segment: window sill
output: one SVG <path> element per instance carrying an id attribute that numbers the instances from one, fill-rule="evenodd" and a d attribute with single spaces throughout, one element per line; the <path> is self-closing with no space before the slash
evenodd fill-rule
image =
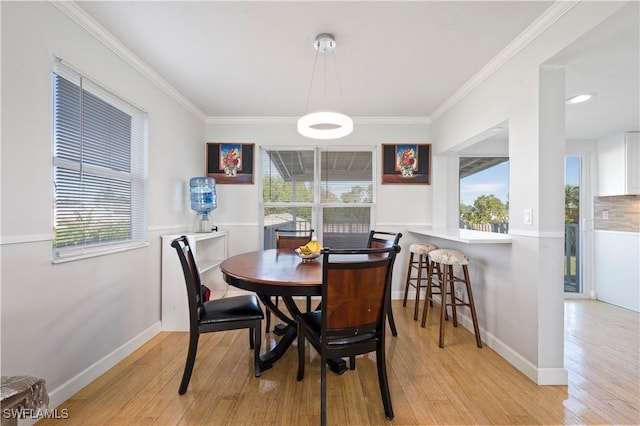
<path id="1" fill-rule="evenodd" d="M 59 256 L 52 259 L 52 264 L 64 263 L 89 258 L 131 250 L 148 247 L 150 243 L 146 242 L 133 242 L 115 245 L 110 245 L 92 248 L 88 247 L 63 251 L 62 251 L 57 255 Z"/>

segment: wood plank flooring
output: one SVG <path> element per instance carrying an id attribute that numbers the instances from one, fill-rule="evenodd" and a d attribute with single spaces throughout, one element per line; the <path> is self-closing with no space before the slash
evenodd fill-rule
<path id="1" fill-rule="evenodd" d="M 431 310 L 427 328 L 421 328 L 419 321 L 413 321 L 413 304 L 403 308 L 400 301 L 393 301 L 399 336 L 387 338 L 388 371 L 395 418 L 390 422 L 385 419 L 379 392 L 374 354 L 358 358 L 357 369 L 341 375 L 328 374 L 328 423 L 332 425 L 545 424 L 640 424 L 640 314 L 592 300 L 568 300 L 565 304 L 565 365 L 569 372 L 569 386 L 537 386 L 488 347 L 478 349 L 472 334 L 463 328 L 447 328 L 444 350 L 438 347 L 437 309 Z M 315 351 L 308 349 L 304 382 L 296 382 L 297 352 L 294 345 L 276 365 L 258 378 L 254 378 L 247 331 L 232 331 L 202 335 L 192 379 L 186 394 L 179 397 L 177 392 L 183 369 L 188 341 L 187 333 L 165 332 L 156 336 L 120 363 L 58 407 L 68 409 L 69 418 L 63 420 L 43 419 L 37 425 L 61 424 L 66 425 L 315 425 L 319 423 L 320 394 L 319 359 Z M 269 333 L 264 344 L 272 344 L 275 337 Z"/>

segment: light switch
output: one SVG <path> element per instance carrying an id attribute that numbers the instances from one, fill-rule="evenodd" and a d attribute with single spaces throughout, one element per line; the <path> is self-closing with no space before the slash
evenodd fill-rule
<path id="1" fill-rule="evenodd" d="M 532 209 L 524 209 L 524 214 L 523 221 L 525 225 L 532 225 L 533 221 L 533 213 Z"/>

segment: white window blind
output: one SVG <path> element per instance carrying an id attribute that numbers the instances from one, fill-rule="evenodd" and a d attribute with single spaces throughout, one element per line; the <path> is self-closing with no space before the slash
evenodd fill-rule
<path id="1" fill-rule="evenodd" d="M 54 121 L 54 215 L 55 235 L 53 248 L 54 260 L 80 257 L 123 249 L 123 247 L 146 243 L 146 114 L 125 101 L 58 62 L 55 66 L 53 75 Z"/>

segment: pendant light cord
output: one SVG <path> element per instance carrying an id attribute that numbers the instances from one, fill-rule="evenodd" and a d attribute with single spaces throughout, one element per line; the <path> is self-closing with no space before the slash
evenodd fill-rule
<path id="1" fill-rule="evenodd" d="M 304 110 L 306 114 L 308 112 L 308 108 L 309 102 L 314 80 L 317 62 L 319 52 L 317 49 L 316 51 L 313 68 L 312 71 L 311 81 L 309 86 L 308 93 Z"/>
<path id="2" fill-rule="evenodd" d="M 334 54 L 332 51 L 332 56 L 334 67 L 337 83 L 341 101 L 341 111 L 345 112 L 346 111 L 344 99 L 339 75 L 337 67 L 337 62 L 335 58 Z"/>

